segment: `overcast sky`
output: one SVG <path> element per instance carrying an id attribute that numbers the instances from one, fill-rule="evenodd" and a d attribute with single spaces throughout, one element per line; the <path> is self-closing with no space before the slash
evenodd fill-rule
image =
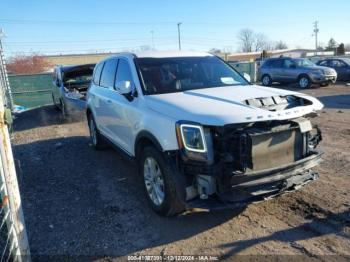
<path id="1" fill-rule="evenodd" d="M 319 21 L 319 42 L 326 44 L 332 36 L 338 43 L 350 43 L 350 0 L 342 0 L 323 1 L 317 0 L 293 0 L 288 1 L 264 0 L 249 0 L 245 1 L 225 0 L 181 0 L 171 1 L 165 0 L 129 1 L 67 0 L 52 1 L 28 0 L 2 1 L 0 12 L 0 26 L 5 33 L 4 42 L 6 56 L 12 55 L 18 52 L 26 53 L 37 52 L 44 54 L 77 53 L 120 51 L 129 50 L 138 50 L 142 46 L 153 46 L 160 50 L 178 49 L 177 22 L 181 22 L 182 44 L 182 49 L 207 51 L 211 48 L 225 49 L 231 51 L 237 51 L 238 47 L 237 34 L 241 28 L 249 28 L 259 33 L 263 33 L 272 41 L 282 40 L 291 48 L 299 47 L 308 48 L 314 48 L 315 44 L 313 34 L 313 21 Z"/>

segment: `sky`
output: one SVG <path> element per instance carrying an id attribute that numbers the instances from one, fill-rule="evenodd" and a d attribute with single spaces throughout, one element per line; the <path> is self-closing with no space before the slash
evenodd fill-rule
<path id="1" fill-rule="evenodd" d="M 36 0 L 3 0 L 0 9 L 0 27 L 3 31 L 3 43 L 6 58 L 17 54 L 29 54 L 33 52 L 44 54 L 56 54 L 129 51 L 139 50 L 147 46 L 160 50 L 178 50 L 178 38 L 177 23 L 181 22 L 181 45 L 183 50 L 207 51 L 212 48 L 216 48 L 232 52 L 236 52 L 239 48 L 237 34 L 242 29 L 248 28 L 257 33 L 263 33 L 272 41 L 282 40 L 291 48 L 315 48 L 315 40 L 313 36 L 313 21 L 319 21 L 319 42 L 325 45 L 332 36 L 338 43 L 350 43 L 350 36 L 349 32 L 350 24 L 350 0 L 323 1 L 319 0 L 207 0 L 149 0 L 145 1 L 137 0 L 60 0 L 56 1 Z"/>

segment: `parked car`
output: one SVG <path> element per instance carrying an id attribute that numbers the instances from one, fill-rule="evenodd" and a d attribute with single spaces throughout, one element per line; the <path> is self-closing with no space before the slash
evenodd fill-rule
<path id="1" fill-rule="evenodd" d="M 109 57 L 96 65 L 92 82 L 87 94 L 87 116 L 92 146 L 99 150 L 111 144 L 129 158 L 137 163 L 139 172 L 142 177 L 147 198 L 152 208 L 158 213 L 164 215 L 173 215 L 192 208 L 222 208 L 233 207 L 273 197 L 301 186 L 318 178 L 318 174 L 310 169 L 319 164 L 322 154 L 315 149 L 321 138 L 320 130 L 311 124 L 310 119 L 324 106 L 317 99 L 305 94 L 259 86 L 249 84 L 242 76 L 218 57 L 205 53 L 179 52 L 164 52 L 124 53 Z"/>
<path id="2" fill-rule="evenodd" d="M 55 106 L 60 109 L 63 115 L 73 113 L 79 111 L 85 110 L 86 104 L 86 93 L 91 80 L 95 64 L 83 64 L 85 65 L 65 66 L 56 66 L 54 69 L 53 76 L 52 99 Z"/>
<path id="3" fill-rule="evenodd" d="M 317 65 L 322 66 L 324 66 L 332 68 L 336 71 L 338 76 L 337 79 L 343 81 L 349 81 L 350 79 L 350 59 L 348 58 L 329 58 L 327 59 L 321 60 L 317 62 Z"/>
<path id="4" fill-rule="evenodd" d="M 272 58 L 265 61 L 259 69 L 258 76 L 264 86 L 271 86 L 272 82 L 287 83 L 298 83 L 300 88 L 306 88 L 310 87 L 314 83 L 323 86 L 329 85 L 331 83 L 335 83 L 337 78 L 337 74 L 335 70 L 327 67 L 322 66 L 318 66 L 309 60 L 304 58 L 290 58 L 284 57 L 282 58 Z"/>

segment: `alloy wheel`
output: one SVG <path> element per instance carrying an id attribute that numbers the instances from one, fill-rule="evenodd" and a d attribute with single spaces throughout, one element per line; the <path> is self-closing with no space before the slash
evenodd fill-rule
<path id="1" fill-rule="evenodd" d="M 160 168 L 157 162 L 154 158 L 150 157 L 145 158 L 144 167 L 144 180 L 147 192 L 150 198 L 154 205 L 159 206 L 164 202 L 165 194 L 164 181 L 162 173 Z"/>

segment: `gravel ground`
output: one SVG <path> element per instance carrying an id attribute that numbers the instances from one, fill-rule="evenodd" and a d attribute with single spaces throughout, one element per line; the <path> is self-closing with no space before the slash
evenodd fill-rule
<path id="1" fill-rule="evenodd" d="M 35 259 L 45 260 L 46 256 L 68 256 L 72 259 L 84 256 L 82 260 L 90 260 L 99 259 L 108 260 L 124 258 L 128 255 L 210 255 L 229 259 L 234 257 L 248 260 L 259 259 L 271 260 L 270 255 L 287 256 L 282 258 L 298 259 L 303 258 L 342 261 L 350 260 L 350 86 L 338 85 L 321 88 L 312 88 L 305 92 L 319 97 L 326 107 L 317 120 L 323 132 L 323 139 L 321 147 L 325 152 L 324 161 L 317 169 L 321 176 L 319 180 L 297 191 L 266 202 L 251 205 L 241 210 L 230 210 L 211 212 L 191 212 L 178 217 L 168 218 L 159 217 L 148 207 L 134 163 L 129 162 L 115 151 L 111 150 L 96 152 L 89 145 L 88 132 L 85 120 L 80 116 L 64 121 L 53 107 L 45 107 L 21 113 L 15 120 L 13 146 L 19 178 L 26 224 L 32 253 Z"/>

